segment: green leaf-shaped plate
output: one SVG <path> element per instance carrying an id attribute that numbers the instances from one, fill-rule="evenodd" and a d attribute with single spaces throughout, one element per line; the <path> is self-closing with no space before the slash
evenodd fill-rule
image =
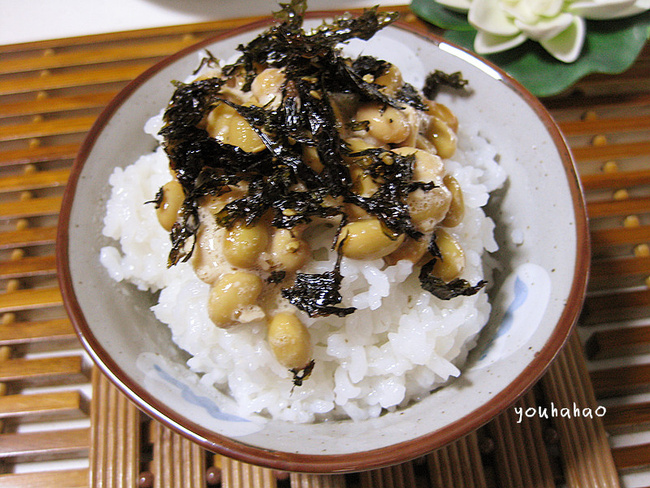
<path id="1" fill-rule="evenodd" d="M 581 56 L 573 63 L 568 64 L 556 60 L 551 56 L 537 43 L 529 41 L 512 50 L 483 57 L 497 65 L 520 82 L 530 91 L 537 96 L 542 97 L 555 95 L 567 89 L 580 79 L 591 73 L 617 74 L 623 72 L 632 65 L 650 36 L 650 11 L 636 16 L 613 20 L 587 22 L 587 35 Z M 432 0 L 412 0 L 411 8 L 414 13 L 423 19 L 437 26 L 447 30 L 444 35 L 446 39 L 472 51 L 476 32 L 467 22 L 465 15 L 446 9 Z"/>

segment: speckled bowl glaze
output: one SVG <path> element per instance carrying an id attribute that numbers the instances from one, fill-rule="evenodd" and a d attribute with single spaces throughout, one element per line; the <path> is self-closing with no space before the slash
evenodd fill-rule
<path id="1" fill-rule="evenodd" d="M 246 462 L 282 470 L 325 473 L 363 470 L 398 463 L 425 454 L 476 429 L 507 408 L 538 379 L 561 348 L 576 321 L 583 302 L 588 271 L 589 245 L 584 203 L 572 159 L 560 131 L 538 100 L 496 67 L 443 40 L 398 23 L 381 31 L 362 50 L 397 64 L 410 82 L 420 87 L 425 74 L 437 68 L 449 73 L 461 71 L 472 89 L 464 96 L 442 93 L 439 100 L 451 107 L 461 121 L 471 119 L 482 128 L 482 134 L 500 150 L 500 161 L 508 173 L 508 185 L 493 198 L 488 211 L 497 224 L 499 274 L 491 291 L 492 315 L 460 378 L 407 408 L 367 421 L 333 421 L 314 424 L 297 424 L 261 419 L 243 419 L 225 414 L 209 394 L 201 390 L 185 364 L 186 356 L 171 341 L 170 332 L 149 312 L 154 298 L 126 283 L 114 283 L 99 262 L 99 249 L 109 242 L 102 234 L 102 221 L 109 192 L 108 178 L 115 166 L 126 166 L 153 149 L 155 142 L 143 132 L 144 123 L 166 105 L 174 89 L 169 80 L 182 79 L 196 67 L 200 50 L 206 48 L 218 58 L 229 59 L 238 45 L 246 42 L 268 25 L 268 20 L 238 29 L 179 52 L 145 72 L 121 92 L 98 119 L 78 155 L 66 191 L 60 221 L 57 252 L 60 282 L 67 310 L 86 349 L 105 374 L 146 413 L 208 449 Z M 311 15 L 314 26 L 327 13 Z M 347 49 L 361 49 L 353 43 Z"/>

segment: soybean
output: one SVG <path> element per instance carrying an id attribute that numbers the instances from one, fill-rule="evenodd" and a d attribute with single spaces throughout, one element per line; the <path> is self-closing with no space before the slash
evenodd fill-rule
<path id="1" fill-rule="evenodd" d="M 271 243 L 270 250 L 271 259 L 274 265 L 278 266 L 280 269 L 291 272 L 295 271 L 302 267 L 310 256 L 311 251 L 309 245 L 305 240 L 295 236 L 291 230 L 285 229 L 277 229 L 274 233 Z"/>
<path id="2" fill-rule="evenodd" d="M 247 226 L 244 222 L 238 221 L 226 232 L 223 243 L 223 254 L 230 263 L 235 266 L 245 268 L 249 268 L 255 265 L 261 253 L 266 249 L 269 239 L 268 231 L 265 224 L 261 223 Z"/>
<path id="3" fill-rule="evenodd" d="M 395 65 L 391 64 L 387 70 L 381 75 L 374 80 L 375 83 L 383 86 L 382 92 L 383 91 L 392 96 L 394 96 L 397 92 L 404 84 L 401 72 Z"/>
<path id="4" fill-rule="evenodd" d="M 408 147 L 402 147 L 394 149 L 397 154 L 408 155 L 412 154 L 416 157 L 413 172 L 413 181 L 426 183 L 430 182 L 437 186 L 428 190 L 418 189 L 410 193 L 407 199 L 412 221 L 420 231 L 429 232 L 443 219 L 448 212 L 452 198 L 450 190 L 444 186 L 443 181 L 444 164 L 440 158 L 425 151 Z"/>
<path id="5" fill-rule="evenodd" d="M 350 170 L 350 174 L 353 181 L 353 188 L 356 193 L 364 197 L 368 197 L 375 193 L 379 188 L 379 184 L 370 175 L 365 172 L 363 168 L 372 164 L 372 161 L 365 161 L 367 156 L 344 156 L 344 159 L 349 166 Z M 362 139 L 354 137 L 345 140 L 347 146 L 351 154 L 359 153 L 373 147 Z"/>
<path id="6" fill-rule="evenodd" d="M 267 68 L 256 76 L 251 85 L 251 91 L 261 106 L 264 106 L 272 102 L 277 100 L 278 106 L 282 97 L 281 90 L 286 78 L 282 70 L 275 68 Z"/>
<path id="7" fill-rule="evenodd" d="M 426 239 L 415 239 L 408 237 L 406 237 L 405 241 L 393 252 L 384 258 L 385 262 L 389 265 L 395 265 L 398 261 L 406 259 L 416 264 L 420 264 L 428 251 L 428 243 Z"/>
<path id="8" fill-rule="evenodd" d="M 443 120 L 436 117 L 431 117 L 428 128 L 426 132 L 427 136 L 435 146 L 438 155 L 442 158 L 450 158 L 455 153 L 457 146 L 457 136 L 453 129 Z"/>
<path id="9" fill-rule="evenodd" d="M 448 125 L 450 129 L 457 133 L 458 129 L 458 120 L 455 114 L 445 105 L 434 101 L 428 100 L 427 103 L 427 110 L 428 114 L 441 120 Z"/>
<path id="10" fill-rule="evenodd" d="M 223 143 L 239 147 L 246 152 L 255 153 L 263 150 L 265 146 L 263 142 L 259 136 L 247 121 L 233 108 L 225 103 L 218 103 L 209 114 L 207 118 L 207 125 L 206 129 L 210 136 L 218 140 Z"/>
<path id="11" fill-rule="evenodd" d="M 370 103 L 360 107 L 355 116 L 355 120 L 359 122 L 364 121 L 368 121 L 368 134 L 381 143 L 390 144 L 398 144 L 406 140 L 409 136 L 411 132 L 408 117 L 400 110 L 389 106 L 387 107 L 378 103 Z"/>
<path id="12" fill-rule="evenodd" d="M 389 229 L 378 219 L 373 217 L 348 223 L 341 229 L 337 243 L 343 255 L 353 259 L 370 260 L 382 258 L 388 255 L 394 251 L 401 245 L 405 238 L 404 234 L 396 234 Z"/>
<path id="13" fill-rule="evenodd" d="M 177 220 L 179 211 L 185 198 L 184 192 L 181 184 L 176 180 L 171 180 L 162 187 L 162 198 L 156 210 L 156 214 L 159 222 L 165 230 L 170 231 L 173 225 Z"/>
<path id="14" fill-rule="evenodd" d="M 442 229 L 437 229 L 435 233 L 436 237 L 436 243 L 441 254 L 442 258 L 438 259 L 434 265 L 433 270 L 434 275 L 448 282 L 458 277 L 463 271 L 465 264 L 465 258 L 464 253 L 460 245 L 452 236 Z"/>
<path id="15" fill-rule="evenodd" d="M 353 181 L 353 190 L 359 195 L 365 197 L 370 197 L 379 189 L 379 185 L 370 175 L 365 173 L 361 167 L 355 165 L 350 168 L 350 174 Z"/>
<path id="16" fill-rule="evenodd" d="M 448 227 L 456 227 L 463 219 L 465 210 L 463 193 L 460 185 L 456 179 L 450 175 L 446 175 L 443 180 L 446 187 L 451 192 L 451 200 L 448 212 L 442 222 L 442 225 Z"/>
<path id="17" fill-rule="evenodd" d="M 268 326 L 267 339 L 274 355 L 280 364 L 290 369 L 303 369 L 308 365 L 312 358 L 312 347 L 309 332 L 302 322 L 292 313 L 286 312 L 282 312 L 277 314 L 269 321 Z"/>
<path id="18" fill-rule="evenodd" d="M 249 320 L 241 315 L 245 312 L 254 307 L 263 287 L 263 280 L 255 274 L 245 271 L 236 271 L 223 276 L 211 287 L 208 300 L 208 313 L 210 318 L 217 326 L 225 328 L 231 326 L 236 322 L 244 322 Z M 253 318 L 259 318 L 259 313 Z M 257 311 L 261 312 L 258 306 Z"/>

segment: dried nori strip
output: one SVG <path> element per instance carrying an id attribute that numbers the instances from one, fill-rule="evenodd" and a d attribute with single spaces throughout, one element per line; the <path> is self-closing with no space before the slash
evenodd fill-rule
<path id="1" fill-rule="evenodd" d="M 345 200 L 360 207 L 370 214 L 377 216 L 391 231 L 397 234 L 406 234 L 415 239 L 419 239 L 423 235 L 414 226 L 411 219 L 409 207 L 406 202 L 406 198 L 410 192 L 419 188 L 426 189 L 432 188 L 431 184 L 412 183 L 413 165 L 415 159 L 413 155 L 401 155 L 382 148 L 371 148 L 366 150 L 353 153 L 349 156 L 355 159 L 355 163 L 364 169 L 365 173 L 372 177 L 379 185 L 377 191 L 367 198 L 353 192 L 345 194 Z"/>
<path id="2" fill-rule="evenodd" d="M 269 284 L 270 283 L 276 284 L 282 282 L 285 278 L 287 273 L 283 270 L 274 270 L 269 273 L 269 275 L 266 280 Z"/>
<path id="3" fill-rule="evenodd" d="M 377 78 L 384 74 L 389 68 L 390 64 L 383 60 L 378 59 L 374 56 L 362 55 L 355 59 L 352 64 L 353 70 L 362 77 L 368 74 L 375 78 Z"/>
<path id="4" fill-rule="evenodd" d="M 306 379 L 308 379 L 312 372 L 315 365 L 315 361 L 311 360 L 307 365 L 307 366 L 301 369 L 294 368 L 289 370 L 293 375 L 292 379 L 294 387 L 296 386 L 300 387 Z"/>
<path id="5" fill-rule="evenodd" d="M 342 276 L 337 269 L 318 274 L 297 273 L 293 287 L 282 289 L 282 296 L 288 300 L 291 304 L 304 311 L 311 317 L 324 316 L 333 314 L 342 317 L 350 314 L 357 310 L 355 307 L 340 307 L 336 306 L 341 302 L 342 298 L 339 292 Z"/>
<path id="6" fill-rule="evenodd" d="M 449 282 L 446 282 L 440 278 L 432 274 L 436 261 L 444 259 L 436 242 L 436 236 L 434 232 L 431 237 L 428 247 L 428 251 L 431 255 L 432 259 L 425 263 L 420 270 L 419 278 L 421 285 L 424 290 L 428 291 L 438 298 L 444 300 L 449 300 L 458 296 L 467 296 L 474 295 L 488 283 L 481 279 L 476 285 L 472 285 L 464 279 L 457 278 Z"/>
<path id="7" fill-rule="evenodd" d="M 145 204 L 149 204 L 153 203 L 155 208 L 155 209 L 159 209 L 161 206 L 164 199 L 164 191 L 162 187 L 157 191 L 157 192 L 153 199 L 148 201 L 144 202 Z"/>
<path id="8" fill-rule="evenodd" d="M 292 304 L 312 317 L 332 315 L 343 317 L 356 311 L 356 307 L 337 307 L 343 299 L 339 292 L 342 278 L 340 271 L 341 254 L 340 253 L 336 264 L 333 270 L 322 273 L 311 274 L 297 272 L 293 286 L 281 290 L 282 296 Z"/>
<path id="9" fill-rule="evenodd" d="M 416 89 L 412 85 L 408 83 L 404 83 L 400 88 L 396 94 L 395 99 L 400 102 L 407 104 L 418 110 L 426 111 L 427 107 L 419 94 Z"/>
<path id="10" fill-rule="evenodd" d="M 195 75 L 199 73 L 204 66 L 213 67 L 218 67 L 219 61 L 210 51 L 206 49 L 206 55 L 202 58 L 200 63 L 197 67 L 192 74 Z"/>
<path id="11" fill-rule="evenodd" d="M 448 300 L 460 296 L 470 296 L 476 294 L 486 285 L 486 281 L 480 280 L 477 284 L 472 285 L 467 281 L 458 277 L 450 282 L 446 282 L 440 278 L 433 275 L 432 272 L 434 266 L 438 258 L 433 258 L 422 266 L 419 276 L 420 283 L 423 289 L 431 293 L 438 298 L 444 300 Z"/>
<path id="12" fill-rule="evenodd" d="M 199 219 L 197 207 L 195 203 L 186 200 L 180 210 L 181 218 L 173 224 L 170 235 L 172 243 L 172 247 L 168 259 L 168 267 L 180 262 L 185 262 L 190 258 L 193 251 L 196 239 L 195 238 L 199 228 Z M 191 246 L 189 250 L 187 248 L 187 243 L 191 238 Z"/>
<path id="13" fill-rule="evenodd" d="M 426 97 L 430 99 L 434 99 L 442 86 L 447 86 L 456 89 L 464 89 L 468 82 L 468 80 L 464 79 L 461 72 L 456 72 L 449 74 L 439 70 L 435 70 L 426 77 L 423 92 Z"/>

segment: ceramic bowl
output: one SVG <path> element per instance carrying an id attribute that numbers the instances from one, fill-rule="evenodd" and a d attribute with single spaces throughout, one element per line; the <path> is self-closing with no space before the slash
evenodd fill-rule
<path id="1" fill-rule="evenodd" d="M 367 421 L 334 421 L 311 424 L 247 420 L 224 414 L 205 393 L 197 389 L 182 352 L 172 343 L 167 327 L 157 321 L 149 310 L 154 298 L 126 283 L 115 283 L 99 263 L 99 249 L 110 243 L 102 234 L 102 221 L 109 192 L 108 177 L 116 166 L 126 166 L 154 148 L 154 141 L 142 131 L 146 121 L 165 107 L 174 89 L 169 80 L 182 79 L 196 67 L 200 50 L 206 48 L 218 58 L 229 59 L 237 48 L 269 25 L 264 21 L 233 31 L 184 50 L 154 66 L 125 88 L 100 116 L 83 145 L 71 173 L 62 208 L 57 252 L 60 281 L 66 307 L 82 342 L 102 371 L 143 411 L 207 449 L 250 463 L 282 470 L 324 473 L 365 470 L 402 462 L 430 452 L 478 428 L 508 407 L 538 380 L 563 345 L 580 312 L 586 286 L 589 250 L 586 216 L 579 183 L 570 153 L 555 123 L 538 100 L 500 70 L 458 46 L 398 23 L 379 32 L 364 49 L 398 65 L 411 78 L 439 69 L 449 73 L 461 71 L 472 89 L 465 97 L 441 94 L 441 101 L 453 109 L 461 121 L 470 118 L 480 124 L 483 135 L 499 149 L 500 160 L 508 175 L 507 185 L 490 204 L 490 214 L 496 222 L 500 250 L 495 256 L 502 270 L 491 292 L 493 313 L 460 378 L 411 406 Z"/>

